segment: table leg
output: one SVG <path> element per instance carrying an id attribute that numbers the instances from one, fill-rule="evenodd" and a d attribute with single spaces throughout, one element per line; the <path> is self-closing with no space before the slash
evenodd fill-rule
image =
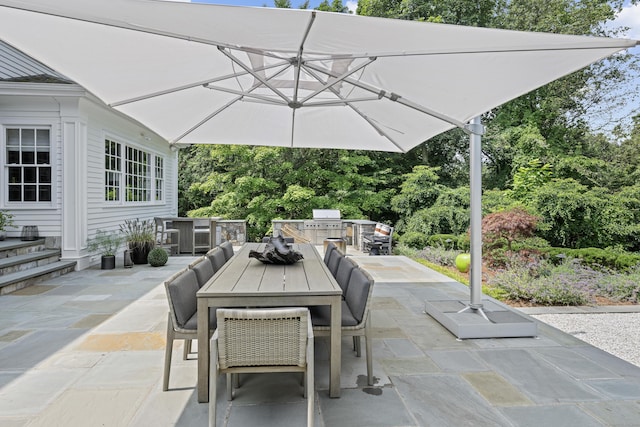
<path id="1" fill-rule="evenodd" d="M 198 298 L 197 319 L 198 324 L 197 328 L 198 344 L 198 378 L 197 382 L 198 396 L 198 402 L 205 403 L 209 401 L 209 381 L 210 377 L 209 368 L 210 364 L 209 357 L 209 328 L 208 313 L 209 309 L 208 302 L 205 298 Z"/>
<path id="2" fill-rule="evenodd" d="M 331 314 L 330 361 L 330 389 L 329 396 L 333 398 L 340 397 L 341 350 L 341 297 L 339 296 L 333 299 L 331 306 Z"/>

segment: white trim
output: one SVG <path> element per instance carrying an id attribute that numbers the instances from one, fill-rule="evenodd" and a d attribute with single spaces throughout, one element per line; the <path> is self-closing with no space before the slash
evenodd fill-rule
<path id="1" fill-rule="evenodd" d="M 60 165 L 58 161 L 58 153 L 61 151 L 60 120 L 59 115 L 57 118 L 45 119 L 40 117 L 30 118 L 26 117 L 14 118 L 10 118 L 0 117 L 0 164 L 2 167 L 2 188 L 0 188 L 0 208 L 15 210 L 34 210 L 57 209 L 58 205 L 56 201 L 59 195 L 58 188 L 59 184 L 58 175 L 60 172 Z M 49 165 L 51 169 L 51 200 L 48 202 L 32 202 L 22 201 L 10 202 L 8 192 L 9 179 L 8 178 L 8 169 L 10 165 L 7 163 L 6 152 L 7 141 L 6 140 L 6 132 L 8 128 L 31 128 L 49 129 L 50 133 L 50 156 Z"/>
<path id="2" fill-rule="evenodd" d="M 166 185 L 167 181 L 167 170 L 168 156 L 149 146 L 136 142 L 130 138 L 120 135 L 116 132 L 103 129 L 101 142 L 103 146 L 106 140 L 112 141 L 121 145 L 121 161 L 120 200 L 112 201 L 108 201 L 104 199 L 104 191 L 106 187 L 105 176 L 104 157 L 105 153 L 102 154 L 102 194 L 101 196 L 102 206 L 106 208 L 117 207 L 156 206 L 166 205 L 167 195 Z M 147 201 L 126 201 L 125 193 L 126 171 L 126 148 L 128 147 L 150 154 L 149 168 L 150 172 L 149 178 L 150 184 L 149 190 L 151 198 Z M 161 201 L 155 199 L 156 191 L 155 160 L 158 156 L 163 159 L 163 180 L 165 187 L 162 193 L 163 197 Z M 145 135 L 141 133 L 140 138 L 148 139 Z"/>

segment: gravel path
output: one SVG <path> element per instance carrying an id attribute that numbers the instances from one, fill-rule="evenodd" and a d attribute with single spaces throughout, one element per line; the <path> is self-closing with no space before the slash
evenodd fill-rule
<path id="1" fill-rule="evenodd" d="M 531 316 L 560 330 L 631 363 L 640 366 L 640 313 L 594 313 L 592 314 L 539 314 Z"/>

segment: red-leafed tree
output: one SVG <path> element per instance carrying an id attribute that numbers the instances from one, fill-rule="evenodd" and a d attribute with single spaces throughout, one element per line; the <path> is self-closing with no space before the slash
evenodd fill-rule
<path id="1" fill-rule="evenodd" d="M 508 210 L 489 214 L 484 217 L 482 221 L 482 229 L 485 242 L 489 244 L 494 244 L 501 239 L 506 239 L 508 250 L 512 251 L 512 242 L 533 236 L 538 222 L 540 219 L 520 208 L 515 208 Z"/>

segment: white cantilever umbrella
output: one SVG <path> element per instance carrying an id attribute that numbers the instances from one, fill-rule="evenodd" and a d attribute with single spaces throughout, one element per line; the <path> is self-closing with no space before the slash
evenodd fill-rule
<path id="1" fill-rule="evenodd" d="M 480 185 L 480 125 L 465 125 L 473 118 L 516 97 L 637 43 L 632 40 L 521 32 L 366 17 L 302 10 L 235 7 L 149 0 L 0 0 L 0 38 L 82 85 L 112 107 L 139 121 L 172 143 L 215 143 L 375 150 L 405 152 L 432 137 L 454 127 L 466 128 L 472 135 L 472 251 L 471 308 L 480 307 L 481 280 Z"/>
<path id="2" fill-rule="evenodd" d="M 299 147 L 362 149 L 404 152 L 446 130 L 463 126 L 472 118 L 522 94 L 637 43 L 630 40 L 520 32 L 376 18 L 304 10 L 236 7 L 147 0 L 0 0 L 0 38 L 84 86 L 108 104 L 145 124 L 170 142 L 197 143 L 254 144 Z"/>

